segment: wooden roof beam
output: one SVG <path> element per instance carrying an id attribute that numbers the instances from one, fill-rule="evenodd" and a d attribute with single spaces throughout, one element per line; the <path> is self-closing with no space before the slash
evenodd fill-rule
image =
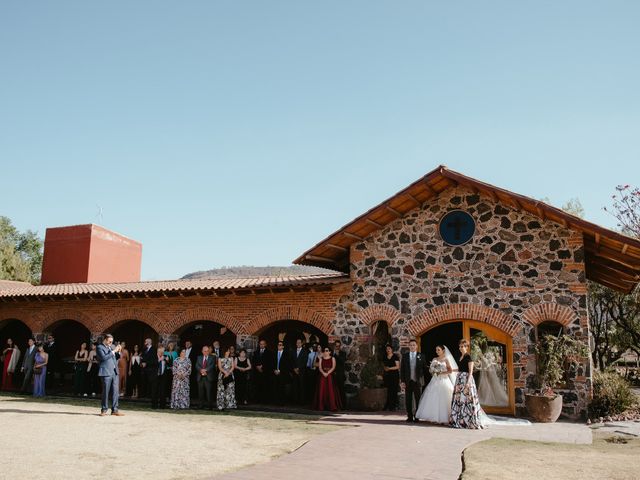
<path id="1" fill-rule="evenodd" d="M 401 218 L 403 216 L 400 212 L 393 208 L 388 205 L 385 205 L 386 209 L 398 218 Z"/>
<path id="2" fill-rule="evenodd" d="M 365 221 L 371 225 L 375 226 L 377 228 L 382 228 L 383 226 L 383 225 L 369 218 L 366 218 Z"/>
<path id="3" fill-rule="evenodd" d="M 601 236 L 599 232 L 595 232 L 595 237 L 596 251 L 599 251 L 600 248 Z"/>
<path id="4" fill-rule="evenodd" d="M 421 204 L 417 199 L 415 196 L 408 192 L 405 192 L 406 196 L 407 196 L 417 205 L 415 206 L 420 206 Z"/>
<path id="5" fill-rule="evenodd" d="M 338 245 L 331 243 L 327 243 L 327 246 L 336 250 L 338 250 L 342 252 L 348 252 L 349 250 L 348 248 Z"/>
<path id="6" fill-rule="evenodd" d="M 330 259 L 330 258 L 307 254 L 305 257 L 306 258 L 313 261 L 323 262 L 328 263 L 335 264 L 335 259 Z"/>
<path id="7" fill-rule="evenodd" d="M 343 231 L 342 234 L 347 237 L 355 240 L 362 241 L 364 238 L 358 235 L 351 233 L 352 232 Z"/>
<path id="8" fill-rule="evenodd" d="M 624 245 L 623 243 L 623 247 L 621 251 L 622 254 L 625 255 L 629 247 L 629 245 L 625 243 Z"/>

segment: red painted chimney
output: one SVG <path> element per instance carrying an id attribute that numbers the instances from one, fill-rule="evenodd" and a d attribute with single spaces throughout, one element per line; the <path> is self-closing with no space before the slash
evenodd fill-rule
<path id="1" fill-rule="evenodd" d="M 102 283 L 135 282 L 140 281 L 142 244 L 133 240 L 94 224 L 47 228 L 45 236 L 44 252 L 41 284 L 78 283 Z"/>

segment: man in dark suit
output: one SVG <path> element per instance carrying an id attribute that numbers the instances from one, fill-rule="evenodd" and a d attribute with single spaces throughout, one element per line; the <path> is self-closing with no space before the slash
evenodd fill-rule
<path id="1" fill-rule="evenodd" d="M 205 345 L 202 349 L 202 355 L 199 355 L 196 360 L 196 377 L 198 388 L 199 409 L 204 409 L 205 405 L 209 410 L 213 410 L 213 386 L 215 379 L 215 358 L 212 354 L 211 356 L 209 347 Z"/>
<path id="2" fill-rule="evenodd" d="M 294 402 L 301 405 L 305 402 L 305 391 L 304 387 L 305 383 L 305 372 L 309 350 L 303 346 L 302 339 L 296 339 L 296 348 L 292 351 L 291 358 L 291 367 L 292 393 Z"/>
<path id="3" fill-rule="evenodd" d="M 271 352 L 267 349 L 267 342 L 264 340 L 260 340 L 259 347 L 254 353 L 252 363 L 254 367 L 254 379 L 255 393 L 257 402 L 264 404 L 269 403 L 269 389 L 273 364 L 271 356 Z"/>
<path id="4" fill-rule="evenodd" d="M 62 385 L 61 374 L 61 362 L 54 336 L 50 334 L 47 338 L 47 341 L 44 347 L 45 352 L 48 354 L 48 359 L 46 377 L 47 387 L 51 389 L 52 392 L 57 390 Z"/>
<path id="5" fill-rule="evenodd" d="M 277 345 L 277 350 L 274 357 L 273 368 L 273 379 L 272 383 L 273 387 L 273 400 L 276 405 L 284 405 L 286 398 L 286 390 L 288 382 L 290 378 L 290 358 L 284 348 L 284 343 L 280 340 Z"/>
<path id="6" fill-rule="evenodd" d="M 161 408 L 162 409 L 166 408 L 166 400 L 168 392 L 170 361 L 164 354 L 164 347 L 158 346 L 156 353 L 156 369 L 155 374 L 151 375 L 151 381 L 150 385 L 151 389 L 151 405 L 153 409 Z"/>
<path id="7" fill-rule="evenodd" d="M 318 373 L 315 362 L 317 358 L 318 354 L 317 350 L 318 344 L 314 342 L 313 344 L 309 345 L 307 354 L 304 378 L 305 376 L 305 403 L 310 403 L 312 400 L 315 392 L 318 379 Z"/>
<path id="8" fill-rule="evenodd" d="M 152 339 L 148 338 L 145 340 L 143 349 L 141 355 L 142 379 L 141 383 L 143 390 L 140 396 L 149 396 L 151 393 L 151 385 L 154 380 L 154 378 L 157 374 L 157 352 L 153 347 Z"/>
<path id="9" fill-rule="evenodd" d="M 340 340 L 335 340 L 334 347 L 332 355 L 336 361 L 335 380 L 341 399 L 342 405 L 346 406 L 345 384 L 346 378 L 345 368 L 346 360 L 346 353 L 342 349 L 342 345 Z"/>
<path id="10" fill-rule="evenodd" d="M 33 369 L 35 362 L 35 356 L 37 351 L 34 338 L 28 338 L 28 345 L 22 360 L 21 369 L 23 376 L 23 380 L 21 390 L 22 393 L 29 393 L 31 389 L 33 373 Z"/>
<path id="11" fill-rule="evenodd" d="M 409 352 L 403 354 L 401 364 L 401 384 L 405 390 L 405 396 L 407 416 L 407 422 L 417 422 L 418 420 L 415 416 L 414 405 L 417 408 L 421 395 L 426 367 L 425 359 L 421 353 L 417 351 L 417 344 L 416 340 L 411 340 L 409 344 Z"/>
<path id="12" fill-rule="evenodd" d="M 108 408 L 109 398 L 111 392 L 111 405 L 112 415 L 120 416 L 124 415 L 119 411 L 119 371 L 117 363 L 120 356 L 121 346 L 112 347 L 113 339 L 113 335 L 106 334 L 102 343 L 97 345 L 97 349 L 96 356 L 99 363 L 98 370 L 98 375 L 101 381 L 102 387 L 102 394 L 101 411 L 100 416 L 106 416 Z"/>

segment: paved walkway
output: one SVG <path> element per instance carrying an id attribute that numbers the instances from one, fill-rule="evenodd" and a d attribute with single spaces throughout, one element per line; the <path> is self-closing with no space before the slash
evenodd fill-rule
<path id="1" fill-rule="evenodd" d="M 461 453 L 470 444 L 494 437 L 553 442 L 590 444 L 592 440 L 591 430 L 585 425 L 571 423 L 535 424 L 528 426 L 494 426 L 480 431 L 460 430 L 423 424 L 406 424 L 402 415 L 362 414 L 350 413 L 322 418 L 320 422 L 352 426 L 314 437 L 295 452 L 285 455 L 267 463 L 249 467 L 233 473 L 216 476 L 216 480 L 313 478 L 319 475 L 333 480 L 388 479 L 413 479 L 436 480 L 457 479 L 461 472 Z"/>

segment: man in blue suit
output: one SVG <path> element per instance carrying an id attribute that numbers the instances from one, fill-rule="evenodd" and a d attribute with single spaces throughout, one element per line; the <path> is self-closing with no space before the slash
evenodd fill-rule
<path id="1" fill-rule="evenodd" d="M 107 334 L 104 338 L 103 342 L 97 346 L 97 352 L 96 354 L 99 365 L 98 375 L 102 383 L 102 403 L 100 416 L 106 416 L 108 408 L 108 403 L 109 395 L 111 392 L 111 405 L 112 415 L 117 416 L 121 416 L 125 415 L 118 411 L 119 389 L 119 382 L 117 362 L 120 356 L 121 345 L 112 348 L 113 340 L 113 335 Z"/>

